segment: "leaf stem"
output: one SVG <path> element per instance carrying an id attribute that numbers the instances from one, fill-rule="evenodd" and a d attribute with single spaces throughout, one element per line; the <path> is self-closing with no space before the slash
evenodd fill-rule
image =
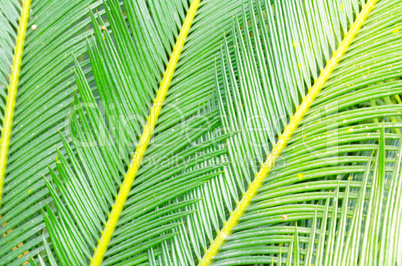
<path id="1" fill-rule="evenodd" d="M 328 63 L 314 84 L 309 90 L 307 95 L 303 100 L 301 104 L 296 110 L 295 114 L 291 118 L 289 123 L 285 128 L 276 145 L 268 156 L 267 159 L 246 192 L 225 224 L 200 261 L 198 266 L 204 266 L 209 265 L 213 262 L 213 257 L 217 255 L 221 246 L 225 243 L 226 238 L 231 234 L 233 229 L 237 224 L 241 216 L 245 213 L 246 209 L 250 204 L 252 199 L 256 195 L 258 190 L 262 185 L 264 180 L 268 175 L 269 171 L 274 167 L 276 160 L 284 149 L 306 113 L 309 109 L 329 78 L 331 74 L 338 64 L 355 37 L 367 18 L 369 14 L 378 0 L 369 0 L 360 13 Z"/>
<path id="2" fill-rule="evenodd" d="M 31 0 L 24 0 L 21 15 L 16 42 L 13 59 L 13 64 L 11 68 L 11 72 L 10 81 L 8 88 L 8 94 L 6 100 L 6 105 L 4 111 L 3 124 L 2 124 L 0 144 L 0 206 L 1 204 L 2 194 L 6 170 L 8 156 L 9 146 L 12 131 L 13 119 L 14 114 L 20 73 L 24 46 L 29 17 L 30 12 Z"/>
<path id="3" fill-rule="evenodd" d="M 189 10 L 185 19 L 168 64 L 166 70 L 155 99 L 145 126 L 131 163 L 121 186 L 114 205 L 113 206 L 104 230 L 96 248 L 90 264 L 92 266 L 96 266 L 100 265 L 102 261 L 121 213 L 131 187 L 152 135 L 160 112 L 167 93 L 183 48 L 198 8 L 201 0 L 192 0 Z"/>

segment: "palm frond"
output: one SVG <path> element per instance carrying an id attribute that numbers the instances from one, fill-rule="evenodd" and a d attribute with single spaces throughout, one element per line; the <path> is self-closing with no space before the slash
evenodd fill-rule
<path id="1" fill-rule="evenodd" d="M 88 13 L 88 4 L 93 8 L 100 7 L 101 1 L 91 1 L 77 0 L 60 3 L 52 1 L 33 1 L 32 4 L 24 48 L 12 131 L 0 211 L 2 227 L 0 229 L 0 264 L 20 265 L 44 249 L 42 242 L 42 232 L 48 237 L 47 233 L 43 231 L 45 226 L 40 209 L 44 207 L 45 201 L 51 203 L 51 198 L 45 184 L 43 176 L 50 176 L 46 164 L 54 168 L 55 145 L 61 145 L 58 129 L 62 131 L 67 126 L 66 119 L 70 110 L 69 105 L 72 99 L 74 78 L 72 70 L 72 63 L 71 52 L 80 57 L 85 51 L 85 37 L 89 35 L 91 31 L 88 27 L 90 20 Z M 21 6 L 18 1 L 1 1 L 1 18 L 6 18 L 3 29 L 7 30 L 1 40 L 9 44 L 2 47 L 11 59 L 16 36 Z M 11 60 L 1 63 L 2 72 L 6 77 L 7 83 L 3 83 L 4 87 L 8 86 L 8 79 Z M 86 72 L 90 69 L 88 62 L 84 60 L 82 64 Z M 4 116 L 4 104 L 2 104 L 2 116 Z M 2 91 L 3 97 L 6 98 L 6 91 Z M 36 25 L 36 30 L 32 30 L 32 25 Z"/>
<path id="2" fill-rule="evenodd" d="M 157 122 L 127 198 L 115 229 L 108 231 L 112 237 L 106 248 L 103 265 L 239 265 L 278 264 L 295 265 L 394 264 L 402 260 L 398 250 L 402 237 L 400 230 L 402 185 L 401 178 L 401 39 L 400 34 L 402 6 L 399 0 L 324 0 L 301 1 L 253 0 L 202 0 L 185 43 Z M 142 145 L 141 140 L 160 85 L 170 61 L 192 1 L 128 0 L 80 0 L 56 2 L 33 0 L 23 57 L 0 216 L 0 264 L 81 265 L 90 262 L 98 240 L 102 236 L 131 162 L 133 152 Z M 0 24 L 4 29 L 0 35 L 0 84 L 7 88 L 21 7 L 18 1 L 0 1 Z M 315 99 L 309 94 L 317 86 L 323 89 Z M 4 110 L 7 91 L 2 91 L 0 107 Z"/>
<path id="3" fill-rule="evenodd" d="M 387 184 L 400 184 L 399 160 L 400 132 L 400 106 L 396 103 L 401 92 L 398 51 L 389 47 L 397 47 L 401 41 L 395 26 L 399 20 L 400 8 L 395 8 L 394 1 L 379 1 L 328 81 L 280 157 L 249 206 L 218 253 L 214 258 L 214 265 L 231 265 L 280 263 L 338 265 L 364 263 L 383 264 L 397 262 L 397 249 L 393 247 L 399 243 L 399 237 L 385 239 L 385 230 L 389 217 L 385 207 L 385 197 L 393 203 L 399 196 L 396 192 L 389 198 Z M 258 25 L 251 16 L 252 43 L 248 34 L 243 34 L 240 25 L 232 36 L 233 40 L 222 52 L 220 74 L 223 78 L 223 83 L 217 78 L 221 95 L 223 116 L 228 117 L 226 124 L 231 128 L 246 132 L 235 136 L 232 159 L 240 157 L 237 143 L 253 143 L 246 127 L 237 121 L 248 108 L 252 109 L 254 104 L 246 105 L 254 98 L 245 94 L 255 88 L 247 85 L 256 69 L 268 66 L 271 82 L 275 82 L 276 69 L 260 62 L 262 58 L 275 61 L 260 47 L 275 47 L 274 35 L 269 43 L 264 32 L 265 24 L 262 10 L 268 13 L 270 8 L 267 2 L 264 8 L 257 9 Z M 308 87 L 310 76 L 315 78 L 316 66 L 322 65 L 323 53 L 312 46 L 317 39 L 310 35 L 311 44 L 307 44 L 293 35 L 281 46 L 288 51 L 299 47 L 312 62 L 302 65 L 293 60 L 293 65 L 299 65 L 299 72 L 307 71 L 305 83 Z M 338 25 L 341 31 L 353 22 L 347 8 Z M 301 7 L 286 9 L 285 4 L 274 2 L 274 10 L 283 14 Z M 301 24 L 295 26 L 303 32 L 303 21 L 307 20 L 300 11 L 294 16 Z M 375 39 L 383 35 L 387 36 L 386 46 L 376 45 Z M 378 152 L 375 167 L 371 169 L 372 161 L 370 155 L 374 150 Z M 390 249 L 380 248 L 380 240 L 390 241 Z M 309 29 L 309 32 L 324 32 L 319 24 Z M 264 78 L 262 73 L 258 79 L 263 89 Z M 281 21 L 271 21 L 279 27 Z M 275 60 L 280 65 L 284 60 Z M 307 4 L 302 8 L 312 8 Z M 387 15 L 392 9 L 392 17 Z M 242 26 L 248 25 L 245 19 Z M 238 102 L 245 103 L 243 108 Z M 362 208 L 368 203 L 368 209 Z M 266 116 L 273 116 L 271 111 Z"/>
<path id="4" fill-rule="evenodd" d="M 82 102 L 76 96 L 75 105 L 78 112 L 72 112 L 71 129 L 72 142 L 77 152 L 76 156 L 65 139 L 63 141 L 67 154 L 59 153 L 57 168 L 59 177 L 54 172 L 52 178 L 56 186 L 48 183 L 48 187 L 56 204 L 57 214 L 48 205 L 45 220 L 61 265 L 84 264 L 92 257 L 91 251 L 96 247 L 96 243 L 102 232 L 102 227 L 115 204 L 114 200 L 130 163 L 129 158 L 136 144 L 141 145 L 139 137 L 145 125 L 146 109 L 152 93 L 147 86 L 136 86 L 130 77 L 137 76 L 140 71 L 145 75 L 154 72 L 156 77 L 159 72 L 155 63 L 153 69 L 133 68 L 144 62 L 139 55 L 137 61 L 131 62 L 126 60 L 126 53 L 136 54 L 140 48 L 147 49 L 149 44 L 143 44 L 130 51 L 130 46 L 120 45 L 128 41 L 134 43 L 124 23 L 124 19 L 117 1 L 109 1 L 106 10 L 116 45 L 109 34 L 95 27 L 95 42 L 90 42 L 88 50 L 99 96 L 106 116 L 105 122 L 82 70 L 76 62 L 77 83 Z M 148 259 L 146 251 L 151 247 L 157 245 L 178 234 L 179 227 L 184 223 L 178 221 L 194 211 L 191 205 L 198 200 L 192 199 L 174 200 L 181 195 L 203 184 L 208 180 L 221 174 L 220 170 L 223 164 L 214 162 L 216 157 L 225 153 L 225 149 L 215 146 L 231 135 L 224 135 L 215 140 L 199 138 L 218 126 L 219 119 L 213 117 L 219 114 L 215 107 L 209 106 L 199 109 L 199 114 L 178 124 L 171 124 L 153 138 L 145 157 L 148 161 L 142 166 L 137 176 L 105 256 L 104 264 L 131 263 L 139 263 Z M 147 14 L 135 13 L 136 6 L 124 5 L 128 15 L 129 25 Z M 154 160 L 163 156 L 167 159 L 162 160 L 174 166 L 150 170 L 155 164 Z M 147 233 L 139 234 L 150 218 L 156 219 L 154 223 L 146 226 Z M 194 128 L 200 128 L 195 132 L 188 132 Z M 115 170 L 105 175 L 105 171 Z M 91 193 L 91 188 L 95 189 L 96 193 Z M 99 20 L 100 25 L 104 28 L 103 22 Z M 188 138 L 185 142 L 181 141 L 184 137 Z M 91 146 L 81 147 L 83 143 Z M 127 245 L 135 247 L 128 250 Z M 150 30 L 155 25 L 149 24 Z M 92 17 L 94 24 L 98 23 Z"/>

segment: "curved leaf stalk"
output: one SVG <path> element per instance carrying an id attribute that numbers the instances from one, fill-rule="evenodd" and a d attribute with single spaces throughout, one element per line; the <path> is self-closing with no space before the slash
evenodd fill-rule
<path id="1" fill-rule="evenodd" d="M 378 0 L 370 0 L 363 8 L 348 32 L 340 44 L 338 48 L 320 75 L 316 80 L 314 84 L 309 90 L 307 95 L 303 100 L 301 104 L 296 110 L 295 114 L 291 118 L 289 123 L 285 128 L 283 133 L 279 138 L 277 145 L 273 148 L 272 152 L 268 155 L 267 159 L 244 195 L 227 221 L 199 263 L 199 266 L 211 265 L 214 256 L 218 254 L 220 247 L 224 244 L 226 239 L 231 233 L 238 222 L 240 217 L 244 214 L 246 209 L 250 204 L 257 191 L 262 185 L 269 172 L 275 164 L 277 158 L 278 158 L 297 128 L 299 124 L 326 83 L 334 69 L 336 68 L 342 57 L 367 18 L 377 1 Z"/>
<path id="2" fill-rule="evenodd" d="M 193 0 L 189 9 L 188 13 L 184 22 L 165 72 L 148 118 L 131 163 L 121 186 L 115 202 L 109 215 L 109 217 L 90 263 L 91 266 L 97 266 L 101 264 L 103 258 L 124 206 L 138 170 L 152 135 L 160 112 L 167 93 L 183 48 L 194 18 L 201 0 Z"/>
<path id="3" fill-rule="evenodd" d="M 31 0 L 24 0 L 23 4 L 17 38 L 14 52 L 13 63 L 11 70 L 10 82 L 9 82 L 7 99 L 6 100 L 6 105 L 4 111 L 3 126 L 1 131 L 0 148 L 0 206 L 1 204 L 2 194 L 5 175 L 7 163 L 9 146 L 11 135 L 15 106 L 20 73 L 24 46 L 31 4 Z"/>

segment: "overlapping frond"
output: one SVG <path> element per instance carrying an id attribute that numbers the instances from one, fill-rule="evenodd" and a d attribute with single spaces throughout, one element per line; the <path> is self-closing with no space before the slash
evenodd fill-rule
<path id="1" fill-rule="evenodd" d="M 232 15 L 235 11 L 241 12 L 241 1 L 232 2 L 205 1 L 201 7 L 196 18 L 173 80 L 172 87 L 169 92 L 155 131 L 156 134 L 162 134 L 162 139 L 173 134 L 171 140 L 175 140 L 177 129 L 171 127 L 181 121 L 199 113 L 199 106 L 211 101 L 212 94 L 211 87 L 214 83 L 213 68 L 214 58 L 219 50 L 219 43 L 222 37 L 222 32 L 216 32 L 216 27 L 225 27 L 230 33 L 231 29 Z M 180 164 L 162 168 L 164 171 L 171 170 L 175 176 L 183 171 L 184 176 L 195 178 L 201 166 L 188 163 L 194 160 L 190 155 L 205 156 L 212 152 L 212 155 L 222 157 L 220 161 L 225 162 L 225 151 L 220 148 L 210 148 L 205 151 L 201 150 L 214 142 L 214 133 L 197 129 L 194 133 L 194 128 L 187 124 L 189 133 L 185 140 L 197 145 L 203 144 L 198 148 L 191 148 L 175 155 L 177 144 L 167 145 L 152 145 L 148 148 L 148 152 L 156 152 L 154 158 L 168 154 L 175 157 L 161 161 L 171 164 L 179 158 Z M 194 242 L 189 246 L 188 236 L 182 236 L 189 230 L 193 230 L 191 237 L 200 241 L 202 246 L 207 247 L 204 237 L 204 229 L 199 229 L 194 226 L 198 221 L 188 218 L 191 228 L 181 225 L 182 230 L 180 235 L 175 236 L 173 240 L 162 244 L 162 252 L 158 249 L 151 252 L 150 264 L 154 260 L 153 255 L 160 261 L 174 261 L 175 263 L 194 264 L 192 246 L 200 259 L 202 254 L 199 250 L 198 243 Z M 217 191 L 222 191 L 221 187 L 226 186 L 224 177 L 221 173 L 218 179 L 211 181 L 209 185 L 197 189 L 192 192 L 175 198 L 169 204 L 189 200 L 193 202 L 198 201 L 201 197 L 212 199 Z M 201 205 L 197 204 L 196 220 L 201 212 L 203 224 L 211 218 L 204 213 L 213 205 L 219 208 L 219 218 L 215 215 L 213 219 L 225 219 L 225 209 L 232 209 L 234 204 L 227 197 L 218 203 L 205 201 Z M 129 199 L 121 218 L 122 227 L 127 229 L 116 230 L 116 240 L 120 234 L 124 234 L 134 225 L 131 219 L 136 218 L 130 211 L 136 210 L 136 202 Z M 140 168 L 130 196 L 136 191 L 137 182 L 158 183 L 149 181 L 152 176 L 158 174 L 160 170 L 152 170 L 155 164 L 147 163 Z M 207 115 L 203 112 L 203 120 L 209 121 L 205 124 L 199 124 L 196 128 L 200 126 L 216 127 L 219 125 L 209 120 L 218 114 L 214 111 Z M 126 258 L 111 247 L 115 256 L 110 259 L 106 258 L 105 263 L 113 263 Z M 217 170 L 210 166 L 216 164 L 212 157 L 207 156 L 203 167 L 207 167 L 213 172 Z M 179 244 L 183 240 L 186 244 L 176 248 L 173 243 Z M 215 220 L 215 230 L 219 227 L 220 221 Z M 195 209 L 194 207 L 188 207 L 183 211 L 187 212 Z M 129 255 L 135 254 L 135 249 L 131 251 L 124 251 Z M 186 148 L 186 143 L 179 145 L 180 149 Z M 180 162 L 183 160 L 187 161 L 187 166 Z M 223 135 L 219 140 L 223 140 L 227 136 Z M 215 9 L 211 13 L 212 7 L 220 7 Z M 214 238 L 209 232 L 209 239 Z M 183 124 L 179 124 L 179 128 L 183 128 Z M 206 29 L 202 25 L 209 25 Z M 217 117 L 212 121 L 218 121 Z"/>
<path id="2" fill-rule="evenodd" d="M 121 138 L 115 139 L 108 131 L 94 99 L 82 73 L 78 68 L 77 80 L 79 91 L 83 101 L 82 107 L 77 97 L 75 104 L 77 109 L 77 117 L 72 117 L 72 126 L 73 144 L 77 151 L 76 156 L 64 140 L 67 153 L 66 157 L 59 153 L 58 171 L 60 178 L 56 174 L 52 175 L 56 186 L 48 185 L 55 200 L 57 211 L 57 219 L 48 206 L 47 225 L 60 261 L 63 265 L 80 264 L 85 264 L 91 256 L 110 210 L 110 206 L 114 205 L 114 197 L 117 193 L 121 180 L 125 173 L 126 164 L 120 159 L 121 155 L 116 147 L 130 148 L 132 145 L 125 145 Z M 182 163 L 170 162 L 176 166 L 174 170 L 166 167 L 150 173 L 139 175 L 137 183 L 127 202 L 118 227 L 105 258 L 104 264 L 129 263 L 134 261 L 138 263 L 149 258 L 142 253 L 149 248 L 177 234 L 169 232 L 163 236 L 159 236 L 165 232 L 181 226 L 175 220 L 185 216 L 191 211 L 174 214 L 175 210 L 183 208 L 195 202 L 193 201 L 181 201 L 163 208 L 163 204 L 183 193 L 205 182 L 219 173 L 220 165 L 209 168 L 203 168 L 188 174 L 179 174 L 185 169 L 193 165 L 197 165 L 224 152 L 225 150 L 214 153 L 208 153 L 195 159 L 187 161 L 195 152 L 190 151 L 181 159 Z M 156 137 L 154 145 L 168 146 L 173 155 L 180 156 L 182 147 L 176 143 L 184 132 L 180 131 L 181 124 L 172 128 L 177 134 L 170 134 L 168 143 L 163 142 L 165 137 Z M 195 118 L 190 121 L 186 121 L 186 126 L 194 127 L 204 125 L 206 121 L 201 118 Z M 203 143 L 194 149 L 205 149 L 216 142 Z M 150 159 L 149 165 L 153 167 L 160 164 Z M 219 121 L 210 119 L 212 128 Z M 153 158 L 153 154 L 148 154 L 148 158 Z M 128 244 L 131 249 L 124 249 Z M 175 146 L 168 144 L 171 140 Z M 76 232 L 72 236 L 68 232 Z M 162 157 L 158 154 L 155 158 Z M 211 129 L 207 127 L 205 131 Z"/>
<path id="3" fill-rule="evenodd" d="M 229 141 L 229 152 L 232 165 L 226 169 L 227 184 L 219 189 L 223 195 L 212 195 L 212 199 L 219 202 L 223 196 L 228 204 L 226 209 L 220 209 L 220 219 L 214 216 L 215 211 L 213 205 L 207 205 L 205 212 L 201 217 L 209 217 L 203 223 L 199 223 L 202 228 L 196 237 L 190 236 L 192 244 L 196 249 L 195 254 L 200 260 L 203 253 L 196 250 L 201 246 L 205 250 L 226 221 L 252 181 L 252 173 L 256 173 L 272 146 L 276 144 L 278 136 L 304 95 L 307 87 L 311 85 L 312 76 L 317 76 L 323 64 L 323 56 L 315 55 L 310 43 L 304 39 L 307 31 L 311 40 L 315 41 L 319 40 L 318 30 L 330 38 L 333 32 L 324 33 L 323 27 L 330 27 L 338 31 L 342 30 L 340 21 L 335 21 L 313 28 L 315 18 L 298 11 L 313 7 L 304 5 L 297 1 L 276 3 L 272 6 L 268 1 L 257 1 L 252 5 L 246 4 L 244 8 L 232 13 L 232 16 L 239 16 L 238 20 L 232 19 L 233 23 L 226 32 L 232 32 L 229 39 L 225 40 L 221 58 L 222 66 L 218 62 L 217 87 L 224 86 L 225 89 L 220 89 L 218 94 L 225 93 L 219 101 L 222 112 L 222 127 L 228 131 L 241 131 Z M 313 61 L 315 57 L 321 59 L 320 69 L 316 69 L 316 64 L 309 64 L 305 54 L 309 54 Z M 334 9 L 333 2 L 329 1 L 324 7 L 315 2 L 315 7 Z M 332 42 L 337 45 L 342 41 L 340 37 Z M 244 32 L 244 25 L 248 25 L 249 35 Z M 247 17 L 246 13 L 256 14 Z M 192 223 L 195 229 L 199 224 Z M 306 50 L 304 55 L 300 49 Z M 328 49 L 328 42 L 324 48 Z"/>
<path id="4" fill-rule="evenodd" d="M 45 216 L 46 224 L 61 265 L 84 264 L 90 259 L 114 203 L 114 198 L 117 194 L 130 161 L 130 155 L 138 144 L 139 137 L 144 127 L 148 110 L 154 91 L 152 87 L 159 83 L 161 72 L 157 65 L 162 64 L 168 50 L 159 51 L 170 44 L 170 32 L 158 33 L 162 46 L 150 47 L 146 40 L 131 37 L 128 30 L 136 31 L 139 18 L 147 16 L 148 9 L 136 12 L 137 6 L 128 0 L 125 4 L 129 28 L 126 27 L 122 13 L 117 1 L 107 1 L 106 12 L 113 36 L 95 27 L 95 41 L 90 41 L 89 55 L 100 101 L 99 107 L 81 69 L 76 63 L 77 82 L 81 101 L 77 97 L 74 104 L 78 111 L 72 112 L 71 131 L 72 143 L 77 155 L 64 139 L 65 155 L 59 152 L 57 168 L 59 174 L 53 173 L 54 185 L 47 182 L 58 212 L 54 214 L 49 205 Z M 200 199 L 178 197 L 201 185 L 216 176 L 221 175 L 222 163 L 216 159 L 227 151 L 220 143 L 232 134 L 222 135 L 214 139 L 210 132 L 219 126 L 218 110 L 211 101 L 203 107 L 197 106 L 196 114 L 179 109 L 176 115 L 180 123 L 170 121 L 164 130 L 159 130 L 152 139 L 134 183 L 104 258 L 103 264 L 138 264 L 148 260 L 148 249 L 179 234 L 182 218 L 195 211 L 193 204 Z M 153 65 L 150 57 L 145 61 L 141 49 L 149 51 L 155 59 Z M 157 256 L 166 250 L 158 247 L 152 253 Z M 101 20 L 96 22 L 93 16 L 94 23 L 100 23 L 101 29 L 105 26 Z M 151 23 L 149 27 L 150 32 L 156 24 Z M 155 52 L 160 52 L 160 57 L 155 56 Z M 138 33 L 149 38 L 149 34 Z M 186 8 L 182 4 L 176 8 Z M 155 44 L 159 39 L 151 39 Z M 167 104 L 173 109 L 175 105 Z"/>
<path id="5" fill-rule="evenodd" d="M 0 229 L 0 264 L 20 265 L 45 248 L 42 244 L 42 233 L 48 234 L 43 230 L 45 226 L 40 210 L 44 205 L 45 199 L 50 203 L 51 199 L 42 176 L 50 177 L 46 164 L 54 168 L 55 144 L 61 144 L 58 130 L 63 130 L 66 126 L 66 117 L 70 110 L 69 106 L 71 102 L 74 82 L 71 53 L 81 56 L 85 51 L 85 38 L 91 31 L 88 27 L 90 20 L 88 13 L 88 4 L 93 8 L 98 8 L 102 2 L 82 0 L 68 1 L 61 3 L 53 1 L 32 1 L 32 2 L 22 61 L 12 132 L 0 211 L 2 227 Z M 14 43 L 20 15 L 20 6 L 19 1 L 2 1 L 1 12 L 2 19 L 6 19 L 2 32 L 2 36 L 7 37 L 7 42 L 11 47 L 2 44 L 2 52 L 6 53 L 10 60 L 14 52 Z M 8 79 L 10 63 L 5 61 L 1 66 L 3 72 Z M 2 90 L 4 101 L 7 91 Z M 4 115 L 4 104 L 2 104 L 2 118 Z M 82 62 L 83 66 L 88 69 L 87 63 Z M 32 29 L 32 25 L 36 25 L 36 30 Z M 2 83 L 7 88 L 8 80 L 6 84 Z"/>
<path id="6" fill-rule="evenodd" d="M 400 211 L 395 203 L 400 196 L 401 175 L 400 170 L 400 95 L 402 91 L 399 48 L 401 41 L 398 31 L 400 20 L 401 6 L 394 1 L 379 1 L 328 81 L 280 157 L 249 206 L 214 259 L 213 265 L 237 265 L 265 263 L 319 265 L 372 264 L 395 263 L 398 259 L 397 247 L 401 236 L 389 232 L 401 226 L 396 223 L 400 216 Z M 228 106 L 222 109 L 228 117 L 227 124 L 239 131 L 238 117 L 254 105 L 247 105 L 248 98 L 245 92 L 253 89 L 246 84 L 254 79 L 249 77 L 254 73 L 242 69 L 250 69 L 250 62 L 258 62 L 252 54 L 241 48 L 244 40 L 250 37 L 238 26 L 236 35 L 231 36 L 234 40 L 223 49 L 221 74 L 224 80 L 220 87 Z M 324 38 L 318 39 L 310 36 L 311 43 L 304 43 L 291 33 L 288 41 L 281 44 L 285 51 L 297 53 L 299 46 L 307 61 L 310 52 L 311 63 L 303 64 L 302 58 L 290 62 L 301 75 L 306 71 L 305 85 L 309 87 L 310 77 L 315 78 L 316 67 L 324 62 L 323 49 L 316 49 L 311 46 L 317 40 L 327 39 L 322 47 L 329 50 L 332 32 Z M 340 37 L 348 25 L 353 22 L 353 12 L 358 11 L 360 3 L 351 4 L 338 7 Z M 266 42 L 265 36 L 254 27 L 252 31 L 254 40 L 251 50 L 261 51 L 258 45 L 274 47 L 276 41 Z M 301 7 L 310 8 L 309 3 L 286 9 L 284 2 L 273 3 L 273 8 L 281 18 L 288 16 L 279 15 Z M 323 32 L 325 24 L 315 24 L 308 32 Z M 250 138 L 242 127 L 246 134 L 233 136 L 247 144 Z M 275 79 L 276 68 L 270 68 L 267 63 L 272 83 Z M 294 16 L 303 22 L 303 11 Z M 307 28 L 300 24 L 296 27 L 300 33 Z M 233 145 L 233 151 L 237 152 L 238 145 Z M 279 18 L 273 24 L 281 25 Z M 263 79 L 260 75 L 259 82 L 263 85 Z M 396 208 L 392 215 L 389 208 Z M 264 21 L 261 14 L 258 22 Z M 378 36 L 384 36 L 383 42 Z M 329 54 L 336 52 L 330 49 Z"/>
<path id="7" fill-rule="evenodd" d="M 363 0 L 283 0 L 202 0 L 183 50 L 159 118 L 103 261 L 104 265 L 184 265 L 209 264 L 211 260 L 202 260 L 250 186 L 308 92 L 333 56 L 367 1 Z M 36 30 L 28 29 L 25 47 L 0 216 L 0 264 L 20 265 L 32 257 L 31 264 L 83 265 L 89 262 L 107 221 L 139 140 L 191 2 L 186 0 L 41 1 L 33 0 L 29 26 L 36 24 Z M 304 265 L 383 264 L 390 264 L 402 259 L 397 251 L 402 238 L 400 230 L 402 185 L 400 128 L 401 124 L 401 20 L 402 6 L 399 0 L 380 0 L 375 7 L 290 140 L 255 197 L 225 239 L 226 243 L 214 252 L 213 265 L 271 264 Z M 19 1 L 0 1 L 0 23 L 5 29 L 0 35 L 0 86 L 7 87 L 20 9 Z M 6 92 L 0 94 L 0 106 L 3 110 Z"/>

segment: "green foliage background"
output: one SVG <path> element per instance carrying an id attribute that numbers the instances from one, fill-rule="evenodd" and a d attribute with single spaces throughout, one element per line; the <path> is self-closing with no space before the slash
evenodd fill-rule
<path id="1" fill-rule="evenodd" d="M 249 0 L 202 0 L 182 54 L 153 136 L 106 254 L 103 265 L 196 265 L 235 208 L 293 114 L 333 54 L 366 2 L 362 0 Z M 34 265 L 86 265 L 92 256 L 141 133 L 190 3 L 186 0 L 109 0 L 105 1 L 75 0 L 64 1 L 33 0 L 25 46 L 8 162 L 0 211 L 0 265 L 20 265 L 29 260 Z M 402 2 L 398 0 L 380 0 L 376 5 L 304 119 L 250 206 L 214 260 L 213 265 L 311 265 L 394 265 L 402 262 L 401 239 L 402 198 L 401 155 L 402 31 Z M 22 2 L 15 0 L 0 0 L 0 107 L 3 115 Z"/>

